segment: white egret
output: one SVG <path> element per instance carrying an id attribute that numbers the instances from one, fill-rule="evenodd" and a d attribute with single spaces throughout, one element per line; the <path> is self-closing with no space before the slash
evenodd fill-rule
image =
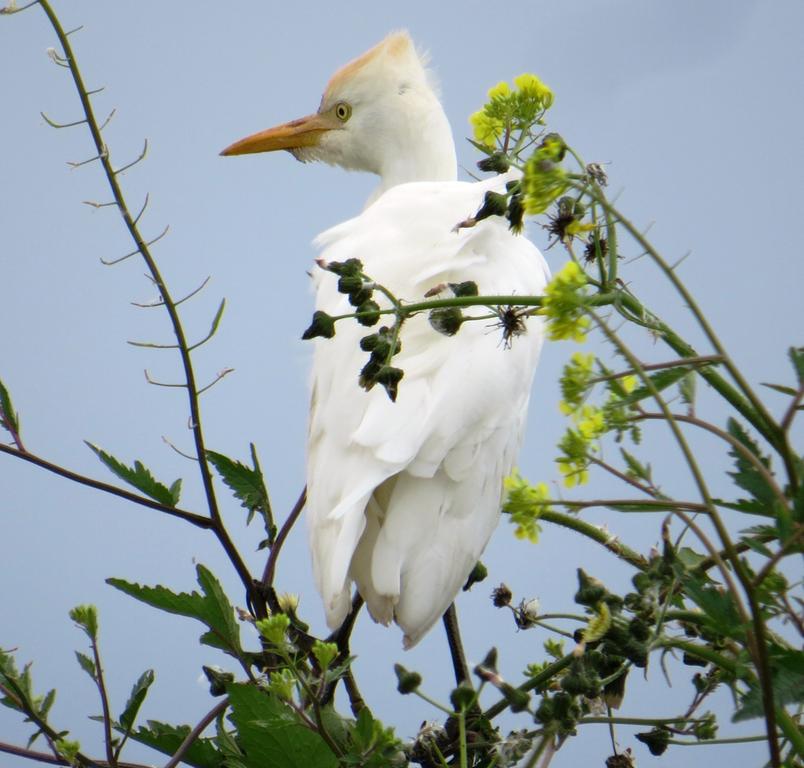
<path id="1" fill-rule="evenodd" d="M 504 478 L 511 470 L 521 441 L 533 376 L 542 341 L 541 319 L 527 318 L 526 332 L 506 345 L 488 320 L 466 322 L 454 338 L 437 333 L 423 313 L 406 320 L 401 333 L 402 349 L 393 362 L 405 371 L 395 403 L 380 386 L 366 392 L 358 385 L 358 374 L 367 359 L 358 342 L 368 331 L 353 320 L 339 321 L 334 339 L 315 339 L 308 446 L 307 517 L 315 576 L 331 629 L 339 627 L 349 612 L 351 584 L 355 582 L 374 620 L 387 625 L 393 620 L 404 630 L 404 647 L 413 646 L 446 611 L 481 555 L 498 521 Z M 418 301 L 437 284 L 475 281 L 481 294 L 541 294 L 550 274 L 540 252 L 526 238 L 510 233 L 505 219 L 494 215 L 457 232 L 454 226 L 478 210 L 488 190 L 504 191 L 507 175 L 476 183 L 458 182 L 452 132 L 423 61 L 406 32 L 396 32 L 332 76 L 316 113 L 250 136 L 222 151 L 231 155 L 286 149 L 301 161 L 317 160 L 379 175 L 380 185 L 361 214 L 319 235 L 320 263 L 360 258 L 365 273 L 405 301 Z M 316 308 L 334 316 L 354 311 L 337 288 L 335 274 L 315 268 Z M 489 314 L 481 307 L 466 314 Z"/>

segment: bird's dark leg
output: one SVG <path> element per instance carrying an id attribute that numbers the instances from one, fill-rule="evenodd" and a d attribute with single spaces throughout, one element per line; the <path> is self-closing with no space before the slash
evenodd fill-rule
<path id="1" fill-rule="evenodd" d="M 470 683 L 470 673 L 467 664 L 461 640 L 456 608 L 453 602 L 443 616 L 443 621 L 452 660 L 456 681 L 456 685 L 463 683 Z"/>

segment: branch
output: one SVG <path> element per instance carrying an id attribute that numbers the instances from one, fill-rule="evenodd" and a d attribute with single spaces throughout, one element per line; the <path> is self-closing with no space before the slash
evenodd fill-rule
<path id="1" fill-rule="evenodd" d="M 206 449 L 201 423 L 200 408 L 190 351 L 178 311 L 146 242 L 141 235 L 129 209 L 119 184 L 117 173 L 113 167 L 85 85 L 69 40 L 48 0 L 40 0 L 40 4 L 51 24 L 63 49 L 87 122 L 95 146 L 114 199 L 117 203 L 129 234 L 146 264 L 152 278 L 162 297 L 176 337 L 186 381 L 190 415 L 190 425 L 193 435 L 205 494 L 212 522 L 211 528 L 220 542 L 249 595 L 253 595 L 254 583 L 248 569 L 225 528 L 216 499 L 212 475 L 206 459 Z"/>
<path id="2" fill-rule="evenodd" d="M 181 762 L 191 745 L 199 738 L 201 734 L 206 728 L 220 713 L 224 711 L 229 704 L 229 698 L 225 697 L 214 707 L 209 711 L 187 735 L 169 761 L 165 764 L 164 768 L 174 768 Z"/>
<path id="3" fill-rule="evenodd" d="M 79 474 L 43 459 L 27 451 L 22 451 L 4 444 L 0 444 L 0 451 L 38 466 L 50 472 L 82 485 L 88 486 L 121 498 L 139 505 L 153 509 L 186 521 L 197 527 L 208 530 L 214 528 L 214 522 L 209 518 L 184 510 L 166 505 L 154 500 Z"/>

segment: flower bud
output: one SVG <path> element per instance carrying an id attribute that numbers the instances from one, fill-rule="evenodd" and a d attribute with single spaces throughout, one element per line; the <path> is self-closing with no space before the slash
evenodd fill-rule
<path id="1" fill-rule="evenodd" d="M 505 214 L 507 209 L 507 195 L 490 191 L 485 193 L 484 201 L 481 207 L 473 218 L 478 221 L 493 215 L 501 216 Z"/>
<path id="2" fill-rule="evenodd" d="M 353 276 L 358 275 L 362 272 L 363 266 L 361 261 L 357 259 L 352 258 L 342 262 L 331 262 L 321 265 L 323 268 L 339 276 Z"/>
<path id="3" fill-rule="evenodd" d="M 657 727 L 648 732 L 634 734 L 636 738 L 647 746 L 651 754 L 655 756 L 660 756 L 666 751 L 670 737 L 670 732 L 665 728 L 661 727 Z"/>
<path id="4" fill-rule="evenodd" d="M 469 591 L 474 584 L 482 582 L 488 575 L 488 570 L 482 562 L 478 561 L 469 575 L 466 582 L 463 587 L 463 591 Z"/>
<path id="5" fill-rule="evenodd" d="M 448 336 L 452 336 L 456 334 L 460 328 L 464 320 L 462 312 L 459 307 L 441 307 L 431 311 L 429 315 L 429 321 L 432 327 L 438 332 Z"/>
<path id="6" fill-rule="evenodd" d="M 350 294 L 361 290 L 364 281 L 362 277 L 358 275 L 344 275 L 339 278 L 337 286 L 338 293 Z"/>
<path id="7" fill-rule="evenodd" d="M 373 291 L 369 288 L 360 288 L 359 290 L 349 293 L 348 299 L 350 304 L 356 308 L 368 301 L 372 298 Z"/>
<path id="8" fill-rule="evenodd" d="M 372 326 L 379 322 L 380 316 L 380 307 L 374 300 L 367 300 L 360 305 L 357 309 L 358 313 L 357 321 L 362 325 L 367 326 Z"/>
<path id="9" fill-rule="evenodd" d="M 401 694 L 406 695 L 412 693 L 418 689 L 422 681 L 422 677 L 419 673 L 410 671 L 398 663 L 393 666 L 398 682 L 397 689 Z"/>
<path id="10" fill-rule="evenodd" d="M 450 700 L 453 707 L 456 712 L 465 711 L 476 701 L 476 693 L 470 684 L 463 682 L 450 692 Z"/>
<path id="11" fill-rule="evenodd" d="M 478 296 L 478 287 L 475 281 L 466 281 L 459 283 L 448 283 L 451 290 L 456 297 L 473 296 Z"/>
<path id="12" fill-rule="evenodd" d="M 579 588 L 574 597 L 576 603 L 590 607 L 594 607 L 602 600 L 606 593 L 606 588 L 600 581 L 586 574 L 584 570 L 579 568 L 577 572 L 579 583 Z"/>
<path id="13" fill-rule="evenodd" d="M 335 323 L 332 317 L 323 311 L 315 311 L 313 315 L 312 323 L 304 332 L 302 336 L 302 340 L 308 340 L 316 337 L 331 338 L 335 335 Z"/>
<path id="14" fill-rule="evenodd" d="M 492 172 L 500 174 L 507 172 L 510 166 L 507 157 L 501 152 L 496 152 L 477 162 L 477 168 L 483 172 Z"/>

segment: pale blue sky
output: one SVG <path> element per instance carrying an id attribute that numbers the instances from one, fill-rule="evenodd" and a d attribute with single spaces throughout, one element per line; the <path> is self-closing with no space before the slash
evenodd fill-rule
<path id="1" fill-rule="evenodd" d="M 217 153 L 238 137 L 314 110 L 330 73 L 394 29 L 405 27 L 432 57 L 464 167 L 474 167 L 466 117 L 482 104 L 487 87 L 525 71 L 536 71 L 557 93 L 549 122 L 589 160 L 604 161 L 621 208 L 650 234 L 670 261 L 692 252 L 680 271 L 753 382 L 787 378 L 786 346 L 802 342 L 800 208 L 804 4 L 797 2 L 664 2 L 641 0 L 521 3 L 498 13 L 489 2 L 304 4 L 187 2 L 164 3 L 79 1 L 55 4 L 66 28 L 85 25 L 73 42 L 89 86 L 108 88 L 94 100 L 99 113 L 118 110 L 105 135 L 118 165 L 134 158 L 148 137 L 149 158 L 122 178 L 132 207 L 151 194 L 143 232 L 153 237 L 169 222 L 172 231 L 155 252 L 175 295 L 191 290 L 210 273 L 213 277 L 203 295 L 185 307 L 186 328 L 203 336 L 221 296 L 228 302 L 220 333 L 195 359 L 201 381 L 227 366 L 237 370 L 202 399 L 209 448 L 245 459 L 249 440 L 258 446 L 276 511 L 284 516 L 302 488 L 309 349 L 298 338 L 310 318 L 307 276 L 315 233 L 358 212 L 375 181 L 322 166 L 300 166 L 289 155 L 223 159 Z M 163 434 L 183 449 L 189 446 L 184 396 L 145 384 L 143 368 L 162 380 L 175 379 L 178 369 L 173 354 L 133 349 L 126 339 L 171 340 L 164 314 L 129 305 L 155 296 L 135 259 L 112 269 L 98 263 L 131 250 L 117 214 L 80 205 L 109 198 L 97 166 L 70 171 L 64 161 L 86 159 L 93 150 L 84 128 L 54 132 L 39 116 L 40 109 L 61 122 L 80 117 L 69 76 L 44 54 L 56 41 L 37 8 L 0 20 L 0 373 L 15 397 L 30 451 L 106 481 L 110 476 L 81 442 L 88 438 L 126 460 L 141 459 L 166 481 L 185 476 L 184 507 L 203 508 L 192 466 L 162 443 Z M 227 663 L 196 643 L 198 628 L 187 620 L 156 614 L 103 584 L 109 575 L 190 590 L 196 561 L 216 569 L 239 604 L 242 591 L 210 536 L 0 456 L 0 524 L 3 530 L 1 647 L 19 647 L 19 661 L 33 660 L 36 685 L 60 688 L 53 722 L 97 746 L 98 728 L 84 718 L 98 709 L 91 686 L 72 658 L 84 641 L 66 615 L 79 602 L 97 603 L 113 700 L 119 708 L 142 669 L 155 666 L 158 681 L 142 714 L 149 718 L 194 722 L 212 705 L 198 678 L 201 663 Z M 493 643 L 503 647 L 502 673 L 516 682 L 525 663 L 542 658 L 541 633 L 513 633 L 508 615 L 491 608 L 487 593 L 503 580 L 520 596 L 538 595 L 546 611 L 570 608 L 578 564 L 618 587 L 628 576 L 611 558 L 568 534 L 547 529 L 539 546 L 517 543 L 504 523 L 486 553 L 491 579 L 459 602 L 470 659 L 476 662 Z M 399 632 L 376 627 L 363 617 L 353 639 L 364 696 L 405 737 L 436 712 L 393 692 L 391 665 L 397 660 L 424 673 L 426 689 L 444 699 L 451 675 L 443 635 L 437 629 L 411 653 L 402 654 Z M 562 429 L 555 380 L 571 346 L 547 345 L 533 396 L 521 471 L 533 479 L 553 480 L 554 444 Z M 323 623 L 300 527 L 281 558 L 279 587 L 302 594 L 302 612 L 320 631 Z M 633 697 L 622 713 L 675 715 L 691 693 L 683 671 L 669 691 L 653 668 L 653 695 L 632 675 Z M 682 309 L 646 264 L 638 263 L 627 274 L 637 292 L 685 329 Z M 606 730 L 598 726 L 560 752 L 554 765 L 601 764 L 610 752 Z M 588 515 L 644 550 L 656 539 L 659 519 Z M 621 729 L 621 744 L 634 745 L 641 765 L 702 765 L 712 757 L 705 746 L 652 758 Z M 234 502 L 225 512 L 253 570 L 261 569 L 257 530 L 244 530 Z M 758 763 L 761 749 L 719 748 L 718 757 L 739 766 Z M 0 740 L 23 742 L 25 732 L 11 712 L 0 712 Z M 685 479 L 666 469 L 668 487 L 685 488 Z M 545 255 L 554 269 L 565 260 L 556 247 Z M 611 484 L 597 483 L 588 494 L 613 492 Z M 547 240 L 538 226 L 530 234 L 542 248 Z"/>

